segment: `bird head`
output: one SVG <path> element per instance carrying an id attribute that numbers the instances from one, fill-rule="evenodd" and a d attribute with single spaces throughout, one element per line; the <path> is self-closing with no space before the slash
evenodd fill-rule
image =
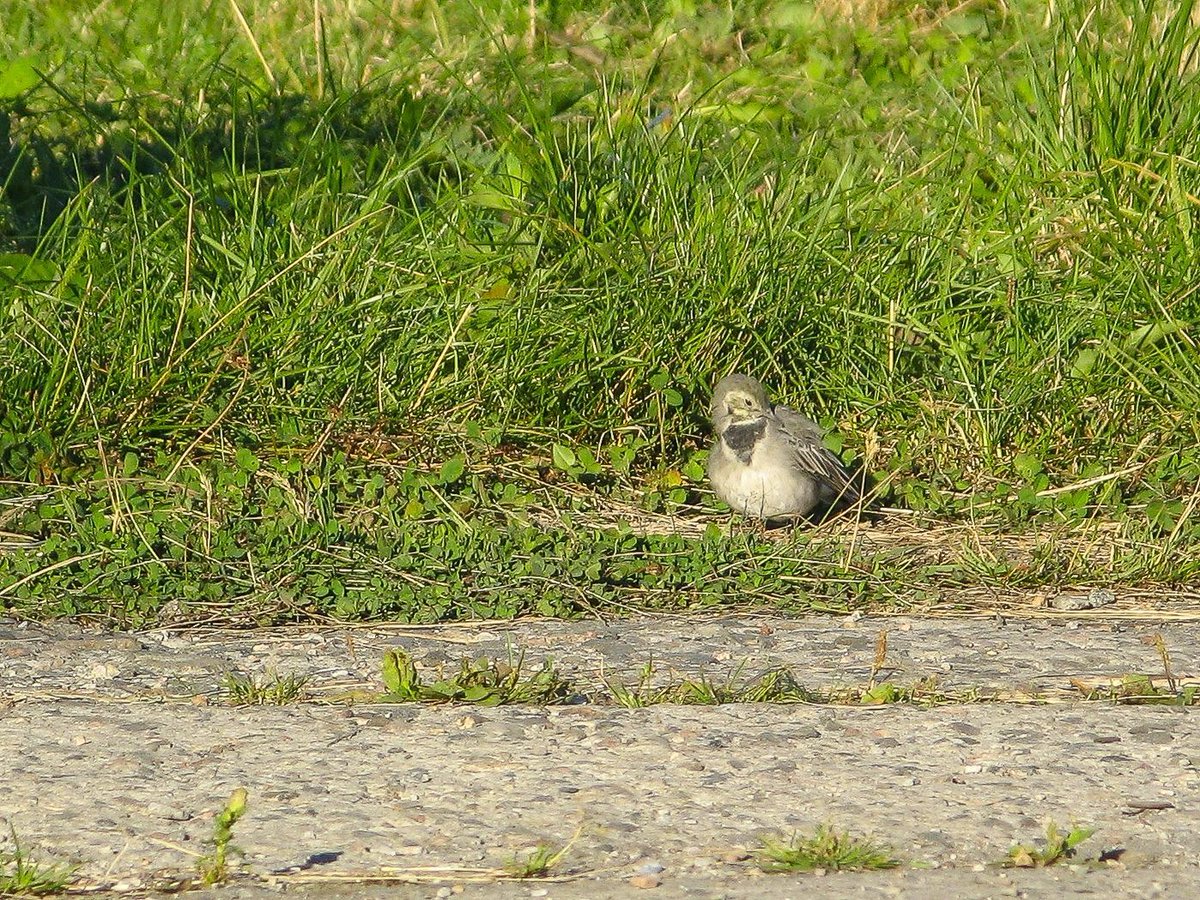
<path id="1" fill-rule="evenodd" d="M 720 432 L 731 424 L 759 419 L 766 415 L 771 409 L 765 390 L 759 382 L 748 376 L 740 374 L 733 374 L 722 379 L 715 388 L 711 413 L 714 426 Z"/>

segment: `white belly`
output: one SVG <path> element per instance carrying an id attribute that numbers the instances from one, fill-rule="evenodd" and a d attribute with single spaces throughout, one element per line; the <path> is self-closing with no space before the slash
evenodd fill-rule
<path id="1" fill-rule="evenodd" d="M 766 519 L 784 518 L 806 515 L 819 500 L 816 483 L 794 470 L 777 466 L 745 465 L 734 459 L 726 459 L 720 467 L 720 477 L 713 479 L 717 495 L 732 508 L 741 514 Z"/>

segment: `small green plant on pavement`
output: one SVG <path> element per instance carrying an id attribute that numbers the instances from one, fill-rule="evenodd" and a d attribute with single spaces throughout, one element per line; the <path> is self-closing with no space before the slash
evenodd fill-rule
<path id="1" fill-rule="evenodd" d="M 1072 678 L 1072 684 L 1089 700 L 1102 700 L 1120 704 L 1135 705 L 1163 705 L 1192 706 L 1200 704 L 1200 682 L 1194 678 L 1184 678 L 1176 674 L 1168 647 L 1161 632 L 1142 637 L 1143 642 L 1155 650 L 1161 663 L 1163 674 L 1157 677 L 1142 673 L 1129 673 L 1118 678 L 1096 679 Z"/>
<path id="2" fill-rule="evenodd" d="M 73 877 L 74 866 L 59 864 L 46 864 L 31 859 L 22 848 L 14 830 L 10 828 L 11 849 L 0 848 L 0 896 L 46 896 L 61 893 L 67 890 Z"/>
<path id="3" fill-rule="evenodd" d="M 1011 848 L 1007 857 L 1002 863 L 1003 867 L 1024 868 L 1039 868 L 1048 866 L 1073 857 L 1077 847 L 1094 833 L 1095 829 L 1077 826 L 1072 826 L 1069 831 L 1061 832 L 1055 821 L 1049 821 L 1046 826 L 1046 841 L 1042 847 L 1023 845 L 1017 845 Z"/>
<path id="4" fill-rule="evenodd" d="M 254 675 L 237 672 L 228 672 L 222 678 L 221 685 L 226 701 L 231 705 L 286 705 L 304 700 L 307 676 L 295 675 L 281 676 L 274 672 L 270 672 L 258 678 Z"/>
<path id="5" fill-rule="evenodd" d="M 219 884 L 228 878 L 228 868 L 227 859 L 229 852 L 240 852 L 231 844 L 234 826 L 246 812 L 248 795 L 245 788 L 236 788 L 223 809 L 216 818 L 211 841 L 213 847 L 212 852 L 202 857 L 198 864 L 198 872 L 201 883 L 208 885 Z"/>
<path id="6" fill-rule="evenodd" d="M 603 681 L 613 702 L 624 708 L 635 709 L 659 704 L 716 705 L 735 703 L 802 703 L 848 705 L 880 705 L 900 703 L 928 706 L 950 703 L 973 702 L 981 698 L 974 692 L 949 694 L 939 689 L 936 678 L 931 676 L 906 687 L 888 681 L 877 682 L 873 679 L 864 687 L 829 690 L 813 690 L 802 685 L 793 671 L 786 667 L 775 667 L 754 679 L 742 679 L 743 663 L 729 677 L 717 679 L 703 674 L 696 678 L 655 680 L 656 670 L 652 661 L 640 668 L 636 681 L 630 684 L 609 677 Z"/>
<path id="7" fill-rule="evenodd" d="M 514 856 L 505 866 L 506 873 L 512 877 L 524 879 L 541 878 L 547 877 L 568 853 L 583 831 L 580 827 L 565 845 L 557 848 L 546 842 L 539 843 L 533 850 L 523 857 Z"/>
<path id="8" fill-rule="evenodd" d="M 462 660 L 458 671 L 447 676 L 439 669 L 437 681 L 427 682 L 422 680 L 411 657 L 401 649 L 386 652 L 383 663 L 383 679 L 387 693 L 380 700 L 399 702 L 463 702 L 486 706 L 492 706 L 520 703 L 555 705 L 570 702 L 578 696 L 571 683 L 561 676 L 549 660 L 545 660 L 540 668 L 531 675 L 523 677 L 523 655 L 507 662 L 486 659 Z"/>
<path id="9" fill-rule="evenodd" d="M 716 681 L 703 674 L 697 679 L 686 678 L 680 681 L 671 680 L 662 684 L 654 684 L 655 667 L 652 661 L 641 668 L 636 682 L 631 685 L 612 679 L 605 679 L 605 685 L 617 705 L 632 709 L 667 703 L 686 705 L 718 705 L 731 703 L 766 702 L 784 703 L 817 702 L 818 698 L 798 684 L 792 672 L 783 668 L 772 669 L 754 680 L 741 681 L 742 665 L 727 678 Z"/>
<path id="10" fill-rule="evenodd" d="M 890 850 L 866 838 L 856 837 L 847 832 L 839 832 L 827 825 L 820 825 L 811 838 L 795 834 L 788 840 L 774 837 L 764 837 L 754 856 L 760 868 L 767 872 L 791 872 L 879 870 L 894 868 L 900 865 L 900 861 L 893 857 Z"/>

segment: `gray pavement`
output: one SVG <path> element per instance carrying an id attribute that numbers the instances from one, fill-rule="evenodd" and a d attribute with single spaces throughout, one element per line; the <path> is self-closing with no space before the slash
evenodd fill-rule
<path id="1" fill-rule="evenodd" d="M 0 828 L 12 827 L 33 856 L 79 863 L 79 887 L 136 895 L 187 882 L 226 797 L 238 786 L 250 792 L 250 811 L 236 827 L 234 843 L 246 852 L 230 885 L 211 891 L 222 896 L 595 897 L 1008 896 L 1200 896 L 1200 719 L 1195 708 L 1086 701 L 1081 690 L 1137 673 L 1165 676 L 1154 636 L 1161 634 L 1178 687 L 1200 672 L 1200 626 L 930 619 L 787 619 L 757 617 L 481 624 L 472 626 L 258 631 L 164 631 L 133 635 L 0 621 Z M 902 686 L 934 675 L 946 695 L 980 702 L 878 706 L 743 704 L 708 707 L 663 705 L 631 710 L 592 702 L 551 708 L 398 705 L 364 702 L 380 689 L 380 656 L 389 647 L 405 647 L 426 671 L 470 655 L 504 659 L 524 651 L 528 667 L 548 654 L 585 694 L 613 677 L 627 682 L 652 658 L 658 678 L 752 676 L 785 664 L 807 688 L 837 691 L 867 682 L 882 629 L 887 631 L 887 656 L 876 676 Z M 809 832 L 824 822 L 890 846 L 904 866 L 887 872 L 765 875 L 746 856 L 764 835 Z M 223 702 L 219 678 L 230 670 L 306 675 L 310 700 L 283 707 L 230 707 Z M 1039 844 L 1047 820 L 1096 828 L 1074 862 L 1040 871 L 993 868 L 1014 843 Z M 506 862 L 543 841 L 561 845 L 576 838 L 554 873 L 566 881 L 496 881 Z M 385 876 L 421 884 L 377 884 Z"/>

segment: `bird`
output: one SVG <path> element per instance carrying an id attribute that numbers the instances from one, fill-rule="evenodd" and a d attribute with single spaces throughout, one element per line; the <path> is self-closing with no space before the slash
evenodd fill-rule
<path id="1" fill-rule="evenodd" d="M 748 375 L 735 373 L 722 378 L 715 387 L 711 407 L 711 417 L 715 440 L 708 457 L 707 474 L 715 494 L 736 512 L 768 522 L 808 518 L 860 501 L 860 494 L 838 457 L 825 447 L 820 426 L 788 407 L 772 404 L 762 384 Z"/>

